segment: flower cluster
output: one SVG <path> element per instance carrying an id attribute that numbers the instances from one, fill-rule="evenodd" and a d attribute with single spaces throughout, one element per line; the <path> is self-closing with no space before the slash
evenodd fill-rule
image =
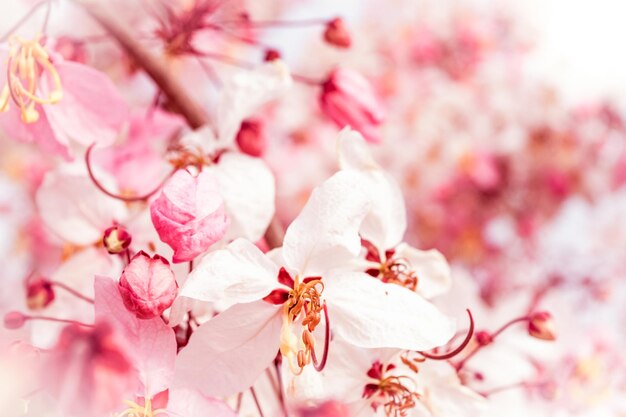
<path id="1" fill-rule="evenodd" d="M 616 353 L 626 342 L 584 322 L 597 306 L 620 287 L 626 231 L 618 227 L 626 202 L 625 123 L 610 104 L 570 108 L 551 95 L 550 87 L 526 80 L 515 67 L 528 47 L 511 18 L 439 6 L 440 15 L 411 7 L 372 12 L 377 23 L 360 27 L 342 16 L 291 21 L 286 4 L 279 0 L 261 2 L 200 0 L 104 2 L 44 0 L 7 8 L 24 14 L 0 41 L 0 214 L 0 258 L 5 266 L 0 285 L 0 308 L 5 326 L 0 332 L 0 412 L 1 416 L 140 417 L 465 417 L 502 415 L 519 408 L 522 415 L 578 415 L 600 395 L 623 391 L 625 364 Z M 294 33 L 316 29 L 317 39 L 308 43 L 285 35 L 286 47 L 267 33 Z M 312 51 L 294 64 L 293 45 Z M 616 400 L 607 402 L 610 411 L 621 410 Z M 608 307 L 604 313 L 611 319 L 621 314 Z M 582 223 L 584 239 L 570 227 Z M 71 35 L 57 28 L 77 24 Z"/>

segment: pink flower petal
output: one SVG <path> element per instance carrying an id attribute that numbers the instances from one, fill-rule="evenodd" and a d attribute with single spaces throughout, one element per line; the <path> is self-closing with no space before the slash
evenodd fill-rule
<path id="1" fill-rule="evenodd" d="M 278 351 L 281 323 L 280 308 L 262 301 L 235 305 L 199 327 L 193 334 L 188 344 L 179 354 L 176 366 L 176 380 L 179 385 L 193 387 L 205 394 L 215 396 L 225 396 L 248 389 L 275 357 Z"/>

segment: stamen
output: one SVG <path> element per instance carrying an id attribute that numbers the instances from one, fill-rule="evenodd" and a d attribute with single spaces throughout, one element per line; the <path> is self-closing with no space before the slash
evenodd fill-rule
<path id="1" fill-rule="evenodd" d="M 371 406 L 376 411 L 381 404 L 387 417 L 403 417 L 407 416 L 410 409 L 414 408 L 420 396 L 409 386 L 415 386 L 415 382 L 409 376 L 385 375 L 396 368 L 393 364 L 389 364 L 385 367 L 376 360 L 366 374 L 377 382 L 367 384 L 364 388 L 362 397 L 366 399 L 373 399 Z"/>
<path id="2" fill-rule="evenodd" d="M 320 300 L 324 287 L 320 277 L 309 277 L 300 281 L 297 276 L 293 282 L 292 290 L 287 292 L 288 297 L 283 306 L 283 322 L 280 339 L 280 352 L 287 360 L 292 372 L 296 375 L 301 374 L 305 366 L 312 362 L 316 370 L 322 370 L 327 360 L 330 330 L 326 305 Z M 315 354 L 315 339 L 312 334 L 320 323 L 322 310 L 326 319 L 325 342 L 322 358 L 319 363 Z M 292 324 L 300 318 L 300 325 L 304 327 L 300 339 L 292 332 Z M 286 270 L 280 270 L 279 281 L 291 283 L 291 279 Z M 265 300 L 271 302 L 276 296 L 271 299 Z M 277 291 L 286 292 L 282 289 Z"/>
<path id="3" fill-rule="evenodd" d="M 161 414 L 166 414 L 166 409 L 160 409 L 152 410 L 152 401 L 146 398 L 144 407 L 140 405 L 135 402 L 128 400 L 124 401 L 129 408 L 118 414 L 114 414 L 114 417 L 155 417 Z"/>
<path id="4" fill-rule="evenodd" d="M 63 95 L 60 77 L 47 52 L 40 43 L 40 35 L 37 35 L 33 40 L 29 41 L 24 40 L 17 36 L 13 36 L 10 40 L 10 49 L 7 70 L 7 80 L 0 97 L 0 110 L 4 111 L 8 110 L 8 96 L 10 95 L 16 105 L 20 108 L 22 121 L 27 124 L 36 122 L 39 118 L 39 112 L 35 109 L 35 105 L 55 104 L 61 100 Z M 45 72 L 52 78 L 53 88 L 49 93 L 47 97 L 41 97 L 37 95 L 39 81 Z"/>
<path id="5" fill-rule="evenodd" d="M 443 355 L 429 354 L 425 352 L 418 352 L 423 356 L 429 359 L 434 360 L 446 360 L 456 356 L 464 350 L 472 339 L 474 332 L 474 322 L 473 317 L 470 310 L 466 309 L 470 322 L 470 326 L 468 330 L 467 334 L 464 340 L 459 347 Z"/>

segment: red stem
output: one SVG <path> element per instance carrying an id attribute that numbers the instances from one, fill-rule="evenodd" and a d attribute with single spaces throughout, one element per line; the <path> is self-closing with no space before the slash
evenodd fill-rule
<path id="1" fill-rule="evenodd" d="M 328 313 L 326 303 L 323 306 L 325 320 L 326 322 L 324 338 L 324 344 L 323 355 L 321 360 L 318 364 L 317 358 L 315 353 L 315 349 L 312 349 L 311 353 L 311 357 L 313 362 L 314 368 L 318 371 L 322 371 L 324 368 L 327 361 L 329 349 L 330 339 L 330 325 Z"/>
<path id="2" fill-rule="evenodd" d="M 490 336 L 490 342 L 487 344 L 479 344 L 458 363 L 455 366 L 457 372 L 461 370 L 469 359 L 473 357 L 478 351 L 489 344 L 493 343 L 496 337 L 500 335 L 504 331 L 514 324 L 519 322 L 528 321 L 529 317 L 525 316 L 511 320 L 506 323 L 493 333 Z"/>
<path id="3" fill-rule="evenodd" d="M 256 406 L 260 417 L 264 417 L 264 415 L 257 397 L 254 387 L 250 387 L 250 391 L 252 395 Z"/>
<path id="4" fill-rule="evenodd" d="M 439 355 L 433 354 L 429 354 L 425 352 L 418 352 L 423 356 L 429 359 L 434 360 L 446 360 L 451 358 L 457 355 L 463 351 L 467 346 L 471 340 L 473 336 L 474 332 L 474 322 L 473 317 L 470 310 L 466 309 L 470 322 L 470 326 L 468 330 L 467 334 L 463 342 L 457 348 L 452 351 L 445 354 Z"/>
<path id="5" fill-rule="evenodd" d="M 54 286 L 62 289 L 73 295 L 78 298 L 92 304 L 94 304 L 94 300 L 93 299 L 82 294 L 70 287 L 60 282 L 55 281 L 51 281 L 50 284 Z"/>

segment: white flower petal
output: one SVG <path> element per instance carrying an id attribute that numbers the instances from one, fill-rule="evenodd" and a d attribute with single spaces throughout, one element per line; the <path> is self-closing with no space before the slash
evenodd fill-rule
<path id="1" fill-rule="evenodd" d="M 424 251 L 412 247 L 406 244 L 401 244 L 396 249 L 396 256 L 406 260 L 409 264 L 411 270 L 415 272 L 418 278 L 418 282 L 417 291 L 424 297 L 429 299 L 447 292 L 451 286 L 451 272 L 448 263 L 443 255 L 438 251 L 434 249 Z"/>
<path id="2" fill-rule="evenodd" d="M 337 140 L 339 165 L 342 170 L 348 169 L 365 171 L 372 170 L 379 170 L 380 167 L 371 155 L 370 151 L 366 142 L 360 133 L 346 126 L 340 133 Z"/>
<path id="3" fill-rule="evenodd" d="M 179 354 L 176 369 L 176 381 L 178 385 L 192 387 L 207 395 L 222 397 L 243 391 L 252 385 L 257 378 L 272 361 L 278 352 L 281 325 L 280 308 L 262 301 L 252 303 L 235 305 L 199 327 L 192 335 L 188 344 Z"/>
<path id="4" fill-rule="evenodd" d="M 283 256 L 287 267 L 298 271 L 304 276 L 323 275 L 324 271 L 342 265 L 347 260 L 357 255 L 361 247 L 359 228 L 369 208 L 368 194 L 361 177 L 357 172 L 341 171 L 334 175 L 319 187 L 315 189 L 301 213 L 288 228 L 285 235 L 283 247 Z"/>
<path id="5" fill-rule="evenodd" d="M 218 135 L 221 142 L 229 144 L 233 142 L 243 120 L 248 117 L 262 105 L 276 97 L 291 85 L 292 80 L 287 67 L 282 61 L 277 60 L 268 63 L 253 71 L 243 70 L 236 73 L 225 83 L 218 110 Z"/>
<path id="6" fill-rule="evenodd" d="M 381 252 L 392 248 L 402 241 L 407 226 L 405 205 L 401 189 L 393 177 L 382 170 L 372 157 L 365 141 L 359 133 L 346 127 L 340 134 L 338 138 L 338 154 L 339 164 L 342 170 L 349 170 L 361 173 L 369 191 L 372 202 L 371 210 L 361 226 L 361 236 L 375 245 Z"/>
<path id="7" fill-rule="evenodd" d="M 325 280 L 324 295 L 328 303 L 328 309 L 331 328 L 338 336 L 357 346 L 369 348 L 386 347 L 421 351 L 444 345 L 454 334 L 455 327 L 454 322 L 444 315 L 433 305 L 416 293 L 395 284 L 386 284 L 364 273 L 343 273 Z"/>
<path id="8" fill-rule="evenodd" d="M 275 181 L 273 175 L 265 163 L 261 159 L 234 152 L 228 152 L 220 157 L 219 163 L 209 168 L 216 176 L 221 194 L 223 198 L 230 222 L 225 238 L 229 240 L 240 237 L 256 242 L 262 237 L 270 222 L 275 210 Z"/>
<path id="9" fill-rule="evenodd" d="M 278 267 L 272 262 L 252 243 L 244 239 L 237 239 L 223 249 L 217 250 L 204 256 L 188 277 L 180 292 L 180 296 L 186 297 L 207 302 L 220 302 L 227 306 L 239 303 L 247 303 L 259 300 L 267 295 L 279 285 L 277 281 Z"/>

